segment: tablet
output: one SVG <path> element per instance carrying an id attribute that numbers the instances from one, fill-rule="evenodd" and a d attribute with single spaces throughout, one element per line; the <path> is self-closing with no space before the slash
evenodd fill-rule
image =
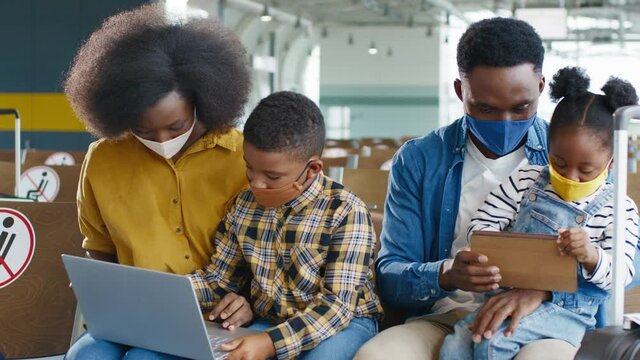
<path id="1" fill-rule="evenodd" d="M 489 231 L 476 231 L 471 234 L 471 251 L 488 256 L 487 266 L 498 266 L 502 279 L 499 284 L 502 287 L 511 287 L 552 291 L 575 292 L 577 288 L 577 275 L 578 269 L 576 257 L 570 256 L 561 256 L 557 247 L 557 236 L 547 235 Z"/>

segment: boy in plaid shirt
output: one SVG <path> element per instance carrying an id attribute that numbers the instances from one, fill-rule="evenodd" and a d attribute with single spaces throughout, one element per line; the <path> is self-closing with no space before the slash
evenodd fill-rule
<path id="1" fill-rule="evenodd" d="M 383 313 L 380 303 L 373 289 L 372 274 L 368 267 L 373 263 L 375 237 L 369 213 L 364 203 L 341 185 L 322 175 L 321 155 L 324 144 L 325 130 L 323 118 L 317 106 L 308 98 L 292 92 L 277 92 L 263 99 L 248 118 L 244 131 L 244 150 L 249 188 L 242 191 L 232 200 L 215 236 L 215 251 L 208 266 L 190 276 L 203 311 L 211 311 L 210 320 L 221 320 L 224 327 L 230 330 L 254 321 L 249 327 L 263 332 L 237 339 L 222 346 L 222 350 L 229 351 L 229 359 L 299 358 L 304 359 L 352 359 L 359 347 L 376 334 L 378 317 Z M 250 299 L 246 299 L 238 294 L 248 280 L 252 282 Z"/>

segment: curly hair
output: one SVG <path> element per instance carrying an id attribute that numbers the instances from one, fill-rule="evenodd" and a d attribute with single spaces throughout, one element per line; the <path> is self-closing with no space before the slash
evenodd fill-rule
<path id="1" fill-rule="evenodd" d="M 325 129 L 324 119 L 320 110 L 315 103 L 303 95 L 287 91 L 281 91 L 272 94 L 262 99 L 250 115 L 244 127 L 244 139 L 261 151 L 274 152 L 281 152 L 289 154 L 292 158 L 305 161 L 315 155 L 321 156 L 324 147 Z"/>
<path id="2" fill-rule="evenodd" d="M 606 148 L 612 151 L 613 127 L 613 112 L 619 107 L 637 104 L 639 100 L 634 87 L 628 82 L 619 78 L 611 77 L 601 89 L 605 95 L 600 95 L 589 92 L 590 79 L 582 68 L 576 67 L 565 67 L 555 74 L 550 85 L 550 94 L 553 101 L 559 101 L 552 116 L 548 135 L 550 140 L 560 128 L 570 126 L 592 129 L 599 137 Z"/>
<path id="3" fill-rule="evenodd" d="M 536 71 L 541 72 L 544 58 L 545 50 L 541 39 L 532 26 L 523 21 L 509 18 L 498 18 L 484 19 L 470 25 L 462 36 L 457 47 L 457 62 L 459 73 L 468 75 L 477 66 L 483 65 L 495 67 L 510 67 L 528 63 L 533 64 Z"/>
<path id="4" fill-rule="evenodd" d="M 215 21 L 202 19 L 192 20 L 177 24 L 170 23 L 159 5 L 147 5 L 115 15 L 107 19 L 80 48 L 67 75 L 64 90 L 75 112 L 86 125 L 89 131 L 97 137 L 118 138 L 135 126 L 145 111 L 174 90 L 195 107 L 199 120 L 207 129 L 219 134 L 228 131 L 242 114 L 251 86 L 249 65 L 246 51 L 238 38 Z"/>

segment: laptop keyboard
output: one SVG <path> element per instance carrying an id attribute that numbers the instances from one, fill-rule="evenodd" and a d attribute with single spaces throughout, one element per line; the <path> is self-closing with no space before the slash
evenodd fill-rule
<path id="1" fill-rule="evenodd" d="M 209 340 L 212 350 L 213 348 L 214 358 L 216 360 L 226 360 L 228 356 L 228 353 L 223 351 L 219 349 L 220 345 L 230 341 L 230 339 L 221 337 L 213 336 L 209 336 Z"/>

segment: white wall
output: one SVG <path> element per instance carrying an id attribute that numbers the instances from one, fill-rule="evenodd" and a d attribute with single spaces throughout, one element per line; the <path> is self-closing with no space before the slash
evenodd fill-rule
<path id="1" fill-rule="evenodd" d="M 305 76 L 306 66 L 309 59 L 309 52 L 317 43 L 314 33 L 313 25 L 307 19 L 301 18 L 301 27 L 295 28 L 296 15 L 283 12 L 275 8 L 270 9 L 274 19 L 270 22 L 261 22 L 259 16 L 263 8 L 263 3 L 246 0 L 227 0 L 224 10 L 223 25 L 236 33 L 246 48 L 249 56 L 268 56 L 270 33 L 275 33 L 275 55 L 277 66 L 274 76 L 274 91 L 285 90 L 291 90 L 304 93 L 317 99 L 319 84 L 306 84 L 304 79 L 313 79 L 314 77 Z M 269 78 L 269 73 L 263 70 L 253 69 L 252 76 L 252 90 L 244 113 L 245 119 L 259 101 L 270 93 Z M 202 10 L 206 11 L 209 18 L 218 18 L 219 0 L 188 0 L 188 4 L 191 14 L 202 14 Z M 162 0 L 166 1 L 185 1 L 183 0 Z"/>
<path id="2" fill-rule="evenodd" d="M 545 54 L 545 61 L 542 69 L 548 85 L 552 80 L 553 75 L 560 69 L 567 66 L 579 66 L 584 68 L 591 80 L 590 91 L 597 94 L 602 94 L 600 89 L 606 82 L 610 76 L 616 76 L 628 81 L 640 92 L 640 47 L 640 43 L 633 42 L 627 43 L 622 46 L 618 43 L 604 44 L 595 44 L 583 42 L 579 44 L 572 42 L 557 42 L 552 45 L 552 49 Z M 541 97 L 539 108 L 539 114 L 546 119 L 550 119 L 556 104 L 549 99 L 549 86 L 547 86 Z M 638 125 L 632 124 L 629 131 L 634 134 L 640 134 L 640 129 Z"/>
<path id="3" fill-rule="evenodd" d="M 328 37 L 320 39 L 321 52 L 320 71 L 320 102 L 325 113 L 328 106 L 346 106 L 351 108 L 351 137 L 363 137 L 420 135 L 438 127 L 439 43 L 437 30 L 429 38 L 424 28 L 328 28 Z M 377 55 L 369 55 L 368 49 L 373 41 L 379 51 Z M 354 44 L 350 45 L 348 41 L 349 35 L 353 36 Z M 388 55 L 389 48 L 393 54 Z"/>
<path id="4" fill-rule="evenodd" d="M 339 85 L 410 86 L 437 86 L 439 69 L 438 46 L 437 33 L 427 38 L 425 28 L 329 28 L 327 38 L 321 38 L 322 57 L 321 68 L 321 85 Z M 367 51 L 372 41 L 380 51 L 376 56 L 369 55 Z M 348 44 L 349 34 L 353 34 L 354 42 L 353 46 Z M 387 51 L 390 47 L 393 52 L 393 56 L 387 56 Z"/>

